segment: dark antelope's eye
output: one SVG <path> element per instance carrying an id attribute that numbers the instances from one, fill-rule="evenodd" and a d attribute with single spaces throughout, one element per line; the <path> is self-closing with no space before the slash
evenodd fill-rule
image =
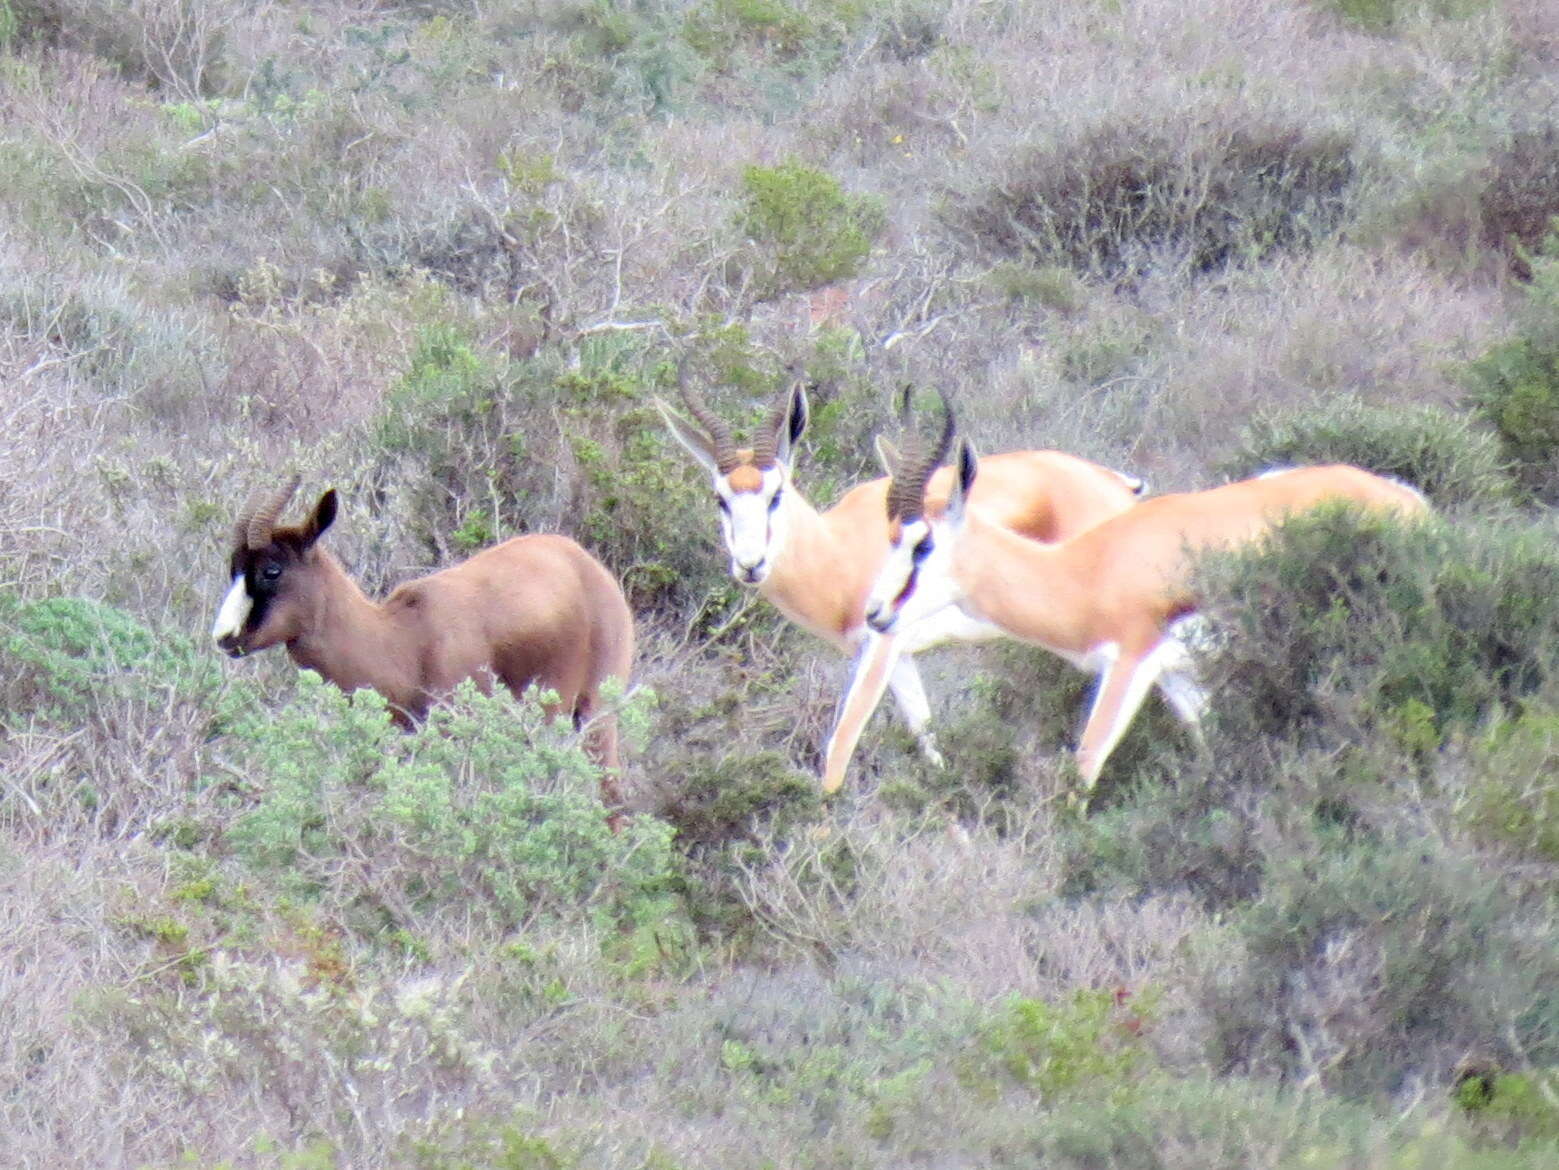
<path id="1" fill-rule="evenodd" d="M 921 563 L 931 552 L 934 546 L 931 537 L 928 533 L 914 547 L 912 551 L 912 558 L 915 563 Z"/>
<path id="2" fill-rule="evenodd" d="M 281 565 L 272 563 L 264 566 L 261 572 L 262 579 L 268 582 L 273 582 L 279 578 L 282 573 L 282 569 Z"/>

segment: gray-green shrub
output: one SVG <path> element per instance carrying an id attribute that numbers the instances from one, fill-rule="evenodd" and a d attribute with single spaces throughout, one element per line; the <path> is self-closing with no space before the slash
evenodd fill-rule
<path id="1" fill-rule="evenodd" d="M 620 833 L 611 831 L 598 792 L 599 776 L 571 730 L 545 723 L 534 696 L 518 702 L 504 692 L 483 697 L 467 682 L 450 702 L 435 706 L 424 726 L 408 736 L 394 727 L 383 699 L 369 691 L 347 696 L 305 671 L 296 697 L 281 710 L 251 719 L 238 734 L 235 750 L 256 803 L 232 826 L 231 840 L 249 864 L 370 929 L 453 908 L 509 927 L 539 918 L 605 917 L 625 921 L 661 905 L 675 873 L 670 826 L 645 816 L 628 817 Z"/>
<path id="2" fill-rule="evenodd" d="M 1471 416 L 1424 404 L 1373 405 L 1352 397 L 1343 397 L 1296 409 L 1264 411 L 1251 421 L 1217 469 L 1225 476 L 1237 479 L 1277 467 L 1335 462 L 1350 463 L 1413 485 L 1440 508 L 1489 507 L 1513 502 L 1517 494 L 1498 438 Z"/>

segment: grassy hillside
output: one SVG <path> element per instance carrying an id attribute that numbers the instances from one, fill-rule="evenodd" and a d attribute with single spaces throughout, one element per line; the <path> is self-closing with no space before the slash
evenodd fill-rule
<path id="1" fill-rule="evenodd" d="M 770 1167 L 1507 1168 L 1559 1165 L 1559 462 L 1559 14 L 1548 0 L 626 0 L 282 4 L 228 0 L 0 0 L 0 1166 L 110 1168 L 759 1170 Z M 1151 703 L 1113 759 L 1087 819 L 1062 801 L 1087 681 L 1041 652 L 999 645 L 926 656 L 944 770 L 929 769 L 888 711 L 871 723 L 843 798 L 824 808 L 813 780 L 847 664 L 729 581 L 710 490 L 655 413 L 684 360 L 711 402 L 750 434 L 798 366 L 816 387 L 796 482 L 820 505 L 876 470 L 870 447 L 903 383 L 946 390 L 981 450 L 1055 446 L 1182 490 L 1280 463 L 1344 459 L 1418 483 L 1439 519 L 1411 532 L 1326 513 L 1286 526 L 1267 549 L 1201 566 L 1220 641 L 1205 749 Z M 328 541 L 371 593 L 522 531 L 566 531 L 619 576 L 640 620 L 639 691 L 622 698 L 634 818 L 610 834 L 579 746 L 530 707 L 464 692 L 417 736 L 395 733 L 370 695 L 351 703 L 274 654 L 230 664 L 209 643 L 234 513 L 249 491 L 292 472 L 344 502 Z"/>

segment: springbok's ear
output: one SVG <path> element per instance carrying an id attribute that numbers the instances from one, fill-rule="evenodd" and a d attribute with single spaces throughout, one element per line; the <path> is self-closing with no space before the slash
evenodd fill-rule
<path id="1" fill-rule="evenodd" d="M 956 526 L 961 524 L 965 516 L 967 502 L 978 472 L 978 456 L 971 442 L 965 438 L 959 442 L 956 458 L 956 473 L 954 485 L 949 497 L 946 512 L 948 520 Z"/>
<path id="2" fill-rule="evenodd" d="M 875 451 L 880 464 L 889 477 L 896 477 L 902 464 L 902 457 L 900 453 L 890 440 L 881 435 L 876 435 L 874 441 Z"/>
<path id="3" fill-rule="evenodd" d="M 336 518 L 338 510 L 338 495 L 333 487 L 323 493 L 303 529 L 303 536 L 305 547 L 312 546 L 332 524 Z"/>
<path id="4" fill-rule="evenodd" d="M 788 403 L 787 418 L 781 427 L 776 448 L 776 460 L 788 468 L 791 463 L 793 447 L 803 436 L 809 421 L 809 407 L 805 391 L 801 383 L 797 382 L 792 389 Z"/>
<path id="5" fill-rule="evenodd" d="M 719 473 L 714 441 L 676 414 L 661 398 L 655 398 L 655 404 L 673 437 L 690 453 L 697 462 L 712 474 Z"/>

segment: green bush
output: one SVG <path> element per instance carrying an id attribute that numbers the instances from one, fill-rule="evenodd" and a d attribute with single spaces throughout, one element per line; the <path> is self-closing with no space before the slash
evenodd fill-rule
<path id="1" fill-rule="evenodd" d="M 1513 718 L 1499 723 L 1474 751 L 1466 794 L 1459 809 L 1460 817 L 1480 838 L 1500 843 L 1540 862 L 1559 863 L 1559 786 L 1553 782 L 1559 771 L 1559 710 L 1547 705 L 1533 705 Z"/>
<path id="2" fill-rule="evenodd" d="M 1495 428 L 1523 486 L 1545 503 L 1559 499 L 1559 234 L 1550 238 L 1549 254 L 1533 258 L 1532 278 L 1517 316 L 1517 335 L 1499 343 L 1466 367 L 1465 376 L 1473 403 Z"/>
<path id="3" fill-rule="evenodd" d="M 1418 746 L 1434 748 L 1453 730 L 1474 731 L 1498 711 L 1513 708 L 1554 686 L 1559 632 L 1559 555 L 1544 534 L 1511 525 L 1454 526 L 1432 521 L 1407 525 L 1341 508 L 1327 508 L 1287 521 L 1259 549 L 1211 560 L 1202 583 L 1209 613 L 1229 635 L 1207 669 L 1214 693 L 1214 731 L 1227 749 L 1247 753 L 1263 739 L 1335 749 L 1373 733 L 1399 737 L 1410 727 Z"/>
<path id="4" fill-rule="evenodd" d="M 382 697 L 366 691 L 347 696 L 305 671 L 297 697 L 284 709 L 249 722 L 235 744 L 256 797 L 256 805 L 235 823 L 230 838 L 250 864 L 337 911 L 348 911 L 371 930 L 458 907 L 461 915 L 484 914 L 508 927 L 541 918 L 605 915 L 610 921 L 629 921 L 663 897 L 675 873 L 669 826 L 647 817 L 630 817 L 620 833 L 610 831 L 598 791 L 599 776 L 569 729 L 543 723 L 540 705 L 531 697 L 520 703 L 504 692 L 485 698 L 466 682 L 452 701 L 434 708 L 425 726 L 409 736 L 393 726 Z"/>
<path id="5" fill-rule="evenodd" d="M 77 726 L 109 715 L 119 703 L 167 705 L 176 700 L 209 706 L 212 726 L 219 727 L 235 718 L 252 703 L 253 692 L 242 686 L 228 689 L 219 658 L 204 641 L 166 630 L 155 630 L 115 607 L 82 597 L 55 597 L 22 604 L 0 595 L 0 727 L 24 714 L 41 714 L 59 726 Z"/>
<path id="6" fill-rule="evenodd" d="M 1237 479 L 1276 467 L 1337 462 L 1353 464 L 1414 486 L 1439 507 L 1489 507 L 1514 501 L 1516 493 L 1497 437 L 1466 416 L 1428 405 L 1374 406 L 1349 396 L 1306 408 L 1263 412 L 1247 425 L 1230 454 L 1219 464 L 1219 473 Z"/>
<path id="7" fill-rule="evenodd" d="M 771 167 L 752 165 L 743 170 L 744 204 L 737 218 L 738 228 L 763 249 L 768 270 L 758 278 L 764 295 L 811 289 L 852 277 L 859 271 L 885 221 L 881 201 L 874 196 L 849 195 L 831 175 L 794 161 Z"/>
<path id="8" fill-rule="evenodd" d="M 944 215 L 953 227 L 974 237 L 984 252 L 1042 266 L 1060 264 L 1087 275 L 1130 281 L 1167 260 L 1202 274 L 1235 264 L 1259 262 L 1281 251 L 1301 250 L 1330 233 L 1343 218 L 1359 168 L 1353 143 L 1341 134 L 1244 118 L 1210 133 L 1205 124 L 1116 124 L 1095 128 L 1016 157 L 984 186 L 951 195 Z"/>
<path id="9" fill-rule="evenodd" d="M 1142 1034 L 1152 1016 L 1148 1008 L 1118 998 L 1113 991 L 1080 989 L 1059 1004 L 1021 996 L 1010 998 L 980 1030 L 977 1055 L 965 1063 L 960 1074 L 965 1079 L 997 1071 L 1046 1102 L 1068 1093 L 1085 1094 L 1093 1099 L 1116 1099 L 1129 1091 L 1149 1060 Z"/>

